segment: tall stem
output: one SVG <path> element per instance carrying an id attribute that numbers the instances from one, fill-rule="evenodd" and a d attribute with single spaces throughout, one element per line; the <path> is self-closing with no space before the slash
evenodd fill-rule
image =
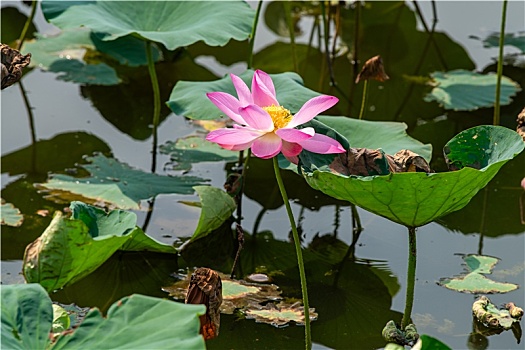
<path id="1" fill-rule="evenodd" d="M 18 83 L 24 103 L 28 116 L 30 128 L 31 140 L 31 156 L 32 154 L 31 161 L 32 171 L 35 172 L 37 171 L 36 166 L 36 141 L 37 143 L 36 135 L 36 131 L 33 112 L 27 94 L 21 79 Z"/>
<path id="2" fill-rule="evenodd" d="M 296 72 L 298 72 L 298 66 L 296 50 L 295 41 L 295 34 L 292 16 L 291 13 L 291 5 L 289 1 L 287 1 L 283 2 L 286 18 L 290 35 L 291 46 L 292 54 L 292 58 L 294 70 Z"/>
<path id="3" fill-rule="evenodd" d="M 360 121 L 363 117 L 365 113 L 365 109 L 367 93 L 368 89 L 368 79 L 364 80 L 363 94 L 362 98 L 361 107 L 359 115 L 359 116 Z"/>
<path id="4" fill-rule="evenodd" d="M 156 170 L 156 152 L 157 148 L 158 140 L 157 130 L 160 119 L 160 90 L 156 72 L 155 67 L 155 63 L 153 59 L 151 44 L 151 41 L 146 41 L 146 52 L 149 72 L 151 80 L 154 98 L 153 128 L 153 140 L 152 161 L 152 165 L 151 170 L 154 174 Z"/>
<path id="5" fill-rule="evenodd" d="M 406 299 L 405 308 L 402 320 L 401 327 L 403 331 L 410 322 L 412 309 L 413 305 L 415 280 L 416 270 L 417 251 L 416 246 L 416 227 L 408 227 L 409 239 L 409 246 L 408 267 L 407 276 Z"/>
<path id="6" fill-rule="evenodd" d="M 253 55 L 255 38 L 259 17 L 261 10 L 263 2 L 262 0 L 259 0 L 256 11 L 253 25 L 250 37 L 250 49 L 248 61 L 247 66 L 248 69 L 251 69 L 253 66 Z"/>
<path id="7" fill-rule="evenodd" d="M 501 85 L 501 81 L 503 66 L 503 51 L 505 31 L 506 15 L 507 6 L 508 0 L 503 0 L 502 10 L 501 25 L 499 43 L 499 52 L 497 70 L 497 80 L 496 91 L 494 112 L 493 121 L 493 125 L 500 125 L 500 103 Z"/>
<path id="8" fill-rule="evenodd" d="M 19 39 L 18 46 L 18 50 L 20 50 L 21 49 L 26 37 L 27 33 L 28 30 L 32 22 L 36 12 L 37 4 L 38 0 L 33 0 L 32 3 L 31 11 L 30 15 L 27 19 L 24 26 Z"/>
<path id="9" fill-rule="evenodd" d="M 279 169 L 277 157 L 273 157 L 273 165 L 276 178 L 281 195 L 285 205 L 292 230 L 300 275 L 302 293 L 305 319 L 305 335 L 306 349 L 309 350 L 312 346 L 310 324 L 309 307 L 307 287 L 306 277 L 303 260 L 299 235 L 297 229 L 295 221 L 284 185 Z"/>

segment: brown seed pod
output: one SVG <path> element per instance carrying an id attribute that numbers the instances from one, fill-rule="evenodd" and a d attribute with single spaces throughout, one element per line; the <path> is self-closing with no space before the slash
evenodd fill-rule
<path id="1" fill-rule="evenodd" d="M 222 303 L 222 282 L 218 273 L 211 269 L 207 268 L 198 268 L 193 273 L 191 277 L 185 302 L 187 304 L 202 304 L 206 305 L 206 314 L 201 316 L 200 317 L 201 328 L 200 332 L 206 340 L 214 338 L 219 335 L 220 321 L 220 307 Z"/>
<path id="2" fill-rule="evenodd" d="M 385 73 L 383 62 L 381 57 L 378 55 L 367 60 L 363 66 L 361 71 L 358 75 L 355 81 L 356 85 L 359 81 L 372 79 L 377 80 L 382 82 L 389 79 L 389 76 Z"/>

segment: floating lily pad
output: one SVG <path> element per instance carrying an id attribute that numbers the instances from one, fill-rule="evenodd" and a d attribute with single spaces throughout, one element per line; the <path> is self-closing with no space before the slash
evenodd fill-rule
<path id="1" fill-rule="evenodd" d="M 201 201 L 196 203 L 190 203 L 190 205 L 195 205 L 201 207 L 201 213 L 197 227 L 190 239 L 190 242 L 206 236 L 214 230 L 221 226 L 232 214 L 236 207 L 235 201 L 227 193 L 220 189 L 209 186 L 195 186 L 194 188 L 199 196 Z M 183 201 L 182 203 L 188 203 Z"/>
<path id="2" fill-rule="evenodd" d="M 73 348 L 96 349 L 104 348 L 121 349 L 145 349 L 156 348 L 205 349 L 204 338 L 198 333 L 200 327 L 199 316 L 205 313 L 205 307 L 201 305 L 189 305 L 136 294 L 122 299 L 111 306 L 105 318 L 98 309 L 92 309 L 86 316 L 84 321 L 73 333 L 60 335 L 52 345 L 48 334 L 52 329 L 53 312 L 51 300 L 45 290 L 38 284 L 22 284 L 20 285 L 5 285 L 1 287 L 2 301 L 2 326 L 1 331 L 2 347 L 13 349 L 68 349 Z"/>
<path id="3" fill-rule="evenodd" d="M 207 82 L 191 81 L 179 81 L 175 86 L 167 103 L 171 110 L 176 114 L 184 116 L 193 119 L 205 120 L 218 119 L 223 114 L 206 96 L 207 92 L 221 91 L 237 96 L 229 74 L 221 79 L 214 81 Z M 277 98 L 280 104 L 294 113 L 298 112 L 304 103 L 310 99 L 320 95 L 320 94 L 303 86 L 303 82 L 300 76 L 295 73 L 288 72 L 279 74 L 270 74 L 275 86 Z M 251 82 L 254 72 L 253 70 L 248 70 L 239 76 L 248 86 L 251 86 Z"/>
<path id="4" fill-rule="evenodd" d="M 449 289 L 461 292 L 477 294 L 482 293 L 506 293 L 514 290 L 518 288 L 516 284 L 496 282 L 484 276 L 486 274 L 490 274 L 498 261 L 498 259 L 493 257 L 476 255 L 468 255 L 463 257 L 467 272 L 466 274 L 453 278 L 442 278 L 438 284 Z"/>
<path id="5" fill-rule="evenodd" d="M 53 291 L 79 280 L 92 272 L 104 263 L 116 250 L 141 251 L 146 250 L 167 253 L 177 253 L 172 246 L 158 242 L 147 236 L 140 228 L 136 227 L 136 214 L 119 210 L 115 210 L 108 213 L 101 209 L 78 202 L 73 202 L 70 207 L 72 212 L 72 218 L 65 218 L 60 212 L 56 212 L 52 221 L 42 235 L 33 242 L 27 246 L 24 256 L 23 271 L 27 283 L 39 282 L 47 291 Z"/>
<path id="6" fill-rule="evenodd" d="M 255 11 L 246 3 L 241 1 L 219 2 L 139 1 L 116 2 L 106 1 L 99 1 L 95 3 L 74 5 L 58 11 L 54 10 L 48 17 L 49 21 L 60 28 L 71 28 L 85 26 L 100 34 L 101 40 L 110 41 L 131 34 L 137 35 L 147 40 L 162 43 L 168 50 L 172 50 L 189 45 L 202 40 L 210 46 L 224 46 L 230 39 L 245 40 L 250 35 Z M 43 1 L 46 6 L 49 1 Z M 45 12 L 47 7 L 43 6 Z"/>
<path id="7" fill-rule="evenodd" d="M 430 75 L 436 85 L 429 94 L 424 98 L 426 102 L 436 101 L 446 109 L 451 109 L 457 111 L 470 111 L 485 107 L 494 107 L 497 78 L 496 74 L 479 74 L 474 72 L 463 70 L 456 70 L 447 72 L 435 72 Z M 509 78 L 502 76 L 501 83 L 500 105 L 505 105 L 510 104 L 512 100 L 511 97 L 521 90 L 518 84 Z"/>
<path id="8" fill-rule="evenodd" d="M 21 225 L 23 221 L 23 216 L 17 208 L 11 203 L 6 203 L 2 198 L 1 202 L 0 221 L 2 225 L 7 225 L 17 227 Z"/>
<path id="9" fill-rule="evenodd" d="M 508 45 L 513 46 L 521 50 L 522 53 L 525 53 L 525 32 L 519 32 L 515 33 L 505 33 L 504 38 L 504 46 Z M 494 32 L 483 39 L 474 36 L 470 36 L 470 38 L 477 39 L 482 41 L 485 48 L 490 48 L 499 47 L 500 33 L 498 32 Z"/>
<path id="10" fill-rule="evenodd" d="M 463 131 L 446 145 L 449 163 L 461 162 L 465 167 L 460 170 L 441 173 L 394 173 L 382 176 L 349 176 L 333 173 L 329 167 L 335 157 L 331 155 L 319 155 L 304 151 L 300 155 L 300 164 L 304 178 L 312 187 L 338 199 L 347 200 L 367 210 L 403 225 L 411 227 L 421 226 L 449 213 L 458 210 L 467 205 L 471 198 L 492 179 L 502 166 L 525 148 L 525 144 L 516 132 L 507 128 L 494 126 L 480 126 Z"/>
<path id="11" fill-rule="evenodd" d="M 282 299 L 280 295 L 281 293 L 276 285 L 270 284 L 264 284 L 248 282 L 241 280 L 233 280 L 227 275 L 219 273 L 222 281 L 222 290 L 223 302 L 220 309 L 222 313 L 229 314 L 233 314 L 235 309 L 242 309 L 270 301 L 276 301 Z M 187 290 L 189 283 L 189 274 L 179 281 L 169 286 L 161 288 L 175 299 L 184 300 L 186 296 Z"/>
<path id="12" fill-rule="evenodd" d="M 78 165 L 87 170 L 92 176 L 85 178 L 76 178 L 71 176 L 59 174 L 52 174 L 46 183 L 38 184 L 39 187 L 48 191 L 50 197 L 66 198 L 72 194 L 97 202 L 102 202 L 108 205 L 123 209 L 140 209 L 138 202 L 155 196 L 161 193 L 169 193 L 190 194 L 194 192 L 193 187 L 207 180 L 191 176 L 162 176 L 145 172 L 131 168 L 126 164 L 119 162 L 115 159 L 111 159 L 100 154 L 86 159 L 90 164 Z"/>
<path id="13" fill-rule="evenodd" d="M 172 162 L 174 162 L 174 169 L 179 170 L 190 170 L 193 163 L 216 161 L 234 161 L 238 159 L 238 152 L 227 150 L 214 143 L 207 141 L 202 137 L 198 136 L 187 136 L 189 137 L 180 138 L 175 142 L 170 141 L 160 147 L 160 152 L 164 154 L 169 154 Z"/>
<path id="14" fill-rule="evenodd" d="M 254 308 L 253 306 L 244 310 L 247 319 L 253 319 L 259 323 L 266 323 L 276 327 L 282 327 L 293 321 L 299 325 L 304 325 L 304 308 L 299 301 L 293 304 L 289 304 L 281 301 L 279 304 L 268 303 L 264 306 L 260 305 Z M 314 308 L 310 308 L 310 321 L 314 321 L 317 320 L 318 314 L 316 313 Z"/>

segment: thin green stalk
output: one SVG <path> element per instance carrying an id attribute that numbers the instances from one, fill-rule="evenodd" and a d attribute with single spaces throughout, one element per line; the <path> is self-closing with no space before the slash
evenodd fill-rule
<path id="1" fill-rule="evenodd" d="M 291 5 L 289 1 L 288 1 L 283 2 L 283 3 L 290 36 L 292 55 L 292 59 L 295 73 L 296 72 L 298 72 L 298 66 L 296 50 L 295 41 L 295 35 L 293 22 L 291 12 Z"/>
<path id="2" fill-rule="evenodd" d="M 416 244 L 416 227 L 408 227 L 409 239 L 409 249 L 407 278 L 406 297 L 405 308 L 401 324 L 401 328 L 403 331 L 410 322 L 412 309 L 413 305 L 414 295 L 416 268 L 417 253 Z"/>
<path id="3" fill-rule="evenodd" d="M 364 80 L 363 94 L 362 98 L 361 107 L 359 115 L 359 116 L 360 121 L 363 117 L 365 113 L 365 109 L 367 93 L 368 89 L 368 79 Z"/>
<path id="4" fill-rule="evenodd" d="M 21 80 L 19 80 L 18 85 L 19 86 L 24 103 L 28 116 L 30 128 L 31 140 L 31 150 L 32 154 L 31 161 L 32 170 L 36 173 L 36 141 L 37 143 L 36 134 L 36 129 L 34 119 L 33 111 L 28 98 L 27 93 Z"/>
<path id="5" fill-rule="evenodd" d="M 24 26 L 19 39 L 18 46 L 18 50 L 20 50 L 21 49 L 26 37 L 28 29 L 29 29 L 30 25 L 32 22 L 36 12 L 37 5 L 37 1 L 35 0 L 32 3 L 31 11 L 30 15 L 27 19 Z"/>
<path id="6" fill-rule="evenodd" d="M 503 0 L 502 10 L 501 25 L 499 43 L 499 52 L 497 70 L 497 76 L 496 95 L 494 111 L 493 122 L 496 126 L 500 124 L 500 103 L 501 85 L 501 81 L 503 66 L 503 51 L 505 31 L 506 17 L 507 6 L 508 0 Z"/>
<path id="7" fill-rule="evenodd" d="M 309 307 L 307 287 L 306 277 L 303 260 L 299 235 L 297 229 L 295 221 L 284 185 L 280 172 L 277 157 L 273 157 L 273 165 L 276 178 L 281 195 L 285 205 L 292 230 L 296 252 L 300 275 L 302 293 L 305 319 L 305 341 L 307 350 L 311 349 L 312 347 L 310 324 Z"/>
<path id="8" fill-rule="evenodd" d="M 251 69 L 253 66 L 253 56 L 254 46 L 256 31 L 260 14 L 263 2 L 262 0 L 259 0 L 256 11 L 254 21 L 252 28 L 252 31 L 250 37 L 250 48 L 248 61 L 247 66 L 248 69 Z"/>
<path id="9" fill-rule="evenodd" d="M 153 139 L 152 162 L 152 173 L 155 173 L 156 169 L 156 153 L 158 141 L 157 129 L 160 119 L 160 111 L 161 107 L 160 103 L 160 90 L 156 72 L 155 67 L 155 63 L 153 59 L 151 44 L 151 41 L 146 41 L 146 53 L 148 65 L 148 68 L 151 80 L 154 98 L 153 130 Z"/>

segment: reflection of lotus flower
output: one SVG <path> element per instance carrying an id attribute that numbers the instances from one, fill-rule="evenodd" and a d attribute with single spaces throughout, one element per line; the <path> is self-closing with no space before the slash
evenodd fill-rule
<path id="1" fill-rule="evenodd" d="M 219 144 L 223 148 L 235 151 L 245 150 L 250 148 L 255 156 L 265 159 L 271 158 L 282 152 L 285 157 L 296 164 L 297 156 L 303 148 L 311 152 L 325 154 L 346 152 L 344 148 L 336 140 L 321 134 L 316 134 L 313 128 L 294 129 L 298 126 L 313 119 L 318 114 L 330 108 L 339 101 L 336 97 L 324 95 L 313 98 L 306 102 L 300 110 L 294 115 L 278 103 L 273 83 L 269 75 L 257 69 L 253 77 L 251 91 L 239 77 L 231 74 L 231 78 L 239 98 L 223 92 L 212 92 L 207 94 L 208 98 L 223 112 L 237 123 L 233 128 L 225 128 L 214 130 L 207 135 L 206 140 Z"/>

